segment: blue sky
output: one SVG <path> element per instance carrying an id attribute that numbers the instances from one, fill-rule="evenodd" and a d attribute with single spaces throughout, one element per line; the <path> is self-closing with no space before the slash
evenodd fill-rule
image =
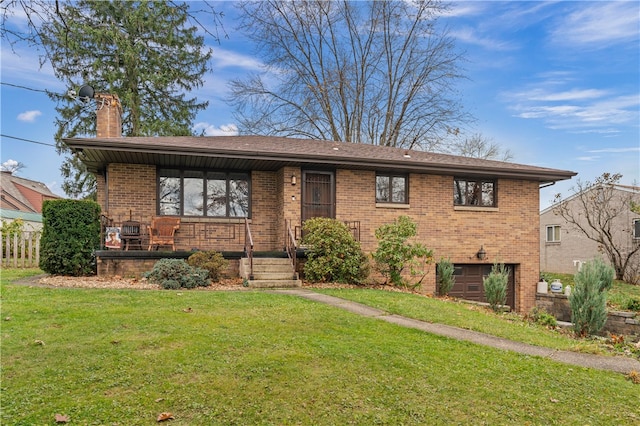
<path id="1" fill-rule="evenodd" d="M 472 132 L 481 134 L 513 152 L 513 162 L 576 171 L 581 181 L 590 181 L 605 172 L 622 173 L 624 184 L 640 184 L 640 3 L 636 1 L 610 2 L 580 1 L 545 2 L 454 1 L 449 14 L 441 19 L 457 42 L 458 48 L 467 52 L 464 65 L 468 79 L 458 85 L 464 107 L 476 117 Z M 36 50 L 20 46 L 14 54 L 3 39 L 1 49 L 1 134 L 38 142 L 34 143 L 1 137 L 0 164 L 13 159 L 26 164 L 19 176 L 44 182 L 55 192 L 61 195 L 60 159 L 53 148 L 55 106 L 41 90 L 46 89 L 63 93 L 69 90 L 56 80 L 49 66 L 40 69 Z M 261 65 L 250 44 L 235 27 L 233 2 L 218 2 L 215 7 L 225 12 L 224 25 L 229 37 L 219 44 L 211 42 L 213 53 L 213 72 L 206 76 L 206 85 L 196 93 L 199 99 L 210 101 L 209 108 L 198 115 L 195 128 L 210 135 L 233 133 L 235 127 L 231 109 L 225 103 L 228 81 L 244 73 L 259 70 Z M 541 208 L 547 207 L 556 192 L 568 196 L 576 183 L 575 179 L 541 190 Z M 10 23 L 21 26 L 20 16 L 16 16 Z"/>

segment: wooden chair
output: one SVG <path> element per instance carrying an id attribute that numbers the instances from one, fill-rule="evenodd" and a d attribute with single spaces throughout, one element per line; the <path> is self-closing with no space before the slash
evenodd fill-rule
<path id="1" fill-rule="evenodd" d="M 124 221 L 121 226 L 120 237 L 124 247 L 128 251 L 130 246 L 132 245 L 142 250 L 142 246 L 141 225 L 139 221 L 130 221 Z"/>
<path id="2" fill-rule="evenodd" d="M 180 218 L 174 217 L 154 217 L 151 222 L 151 226 L 148 226 L 149 242 L 148 250 L 150 251 L 154 245 L 158 247 L 171 245 L 174 252 L 175 250 L 174 234 L 179 228 L 180 222 Z"/>

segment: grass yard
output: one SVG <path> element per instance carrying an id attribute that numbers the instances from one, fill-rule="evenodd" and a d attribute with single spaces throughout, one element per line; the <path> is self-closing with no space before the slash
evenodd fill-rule
<path id="1" fill-rule="evenodd" d="M 616 354 L 616 349 L 601 339 L 576 339 L 570 330 L 551 330 L 545 327 L 523 320 L 522 316 L 515 313 L 496 314 L 486 308 L 460 301 L 450 301 L 446 303 L 439 299 L 426 297 L 414 294 L 365 289 L 318 289 L 319 292 L 350 300 L 381 309 L 387 312 L 433 323 L 439 323 L 480 332 L 512 340 L 539 346 L 571 351 L 604 355 Z M 636 352 L 636 356 L 640 359 L 640 351 L 631 346 Z"/>
<path id="2" fill-rule="evenodd" d="M 295 297 L 264 292 L 164 291 L 42 288 L 11 284 L 15 272 L 2 271 L 2 344 L 1 425 L 55 424 L 55 413 L 69 416 L 70 424 L 127 425 L 153 425 L 161 412 L 173 413 L 172 425 L 258 425 L 492 424 L 638 424 L 640 420 L 640 388 L 620 374 L 568 366 L 539 358 L 514 354 L 404 328 Z M 417 303 L 417 312 L 443 308 L 442 318 L 458 316 L 443 307 L 449 304 L 410 295 L 365 290 L 369 302 L 404 310 Z M 359 291 L 343 291 L 337 295 L 354 297 Z M 536 334 L 524 326 L 517 325 L 525 333 Z"/>

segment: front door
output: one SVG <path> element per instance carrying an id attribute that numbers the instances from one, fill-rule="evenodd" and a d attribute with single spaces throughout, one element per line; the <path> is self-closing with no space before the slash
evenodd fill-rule
<path id="1" fill-rule="evenodd" d="M 335 218 L 335 184 L 334 173 L 329 171 L 303 171 L 302 188 L 302 222 L 310 218 L 319 217 Z"/>

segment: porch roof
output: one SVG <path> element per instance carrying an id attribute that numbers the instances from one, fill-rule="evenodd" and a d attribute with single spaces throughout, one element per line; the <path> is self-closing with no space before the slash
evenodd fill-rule
<path id="1" fill-rule="evenodd" d="M 527 165 L 405 149 L 353 143 L 265 136 L 213 136 L 209 137 L 182 136 L 176 137 L 71 138 L 63 140 L 79 157 L 91 172 L 103 171 L 108 163 L 127 163 L 198 169 L 276 170 L 284 166 L 291 166 L 320 169 L 339 168 L 487 177 L 498 178 L 511 178 L 538 181 L 542 183 L 570 179 L 576 172 Z"/>

